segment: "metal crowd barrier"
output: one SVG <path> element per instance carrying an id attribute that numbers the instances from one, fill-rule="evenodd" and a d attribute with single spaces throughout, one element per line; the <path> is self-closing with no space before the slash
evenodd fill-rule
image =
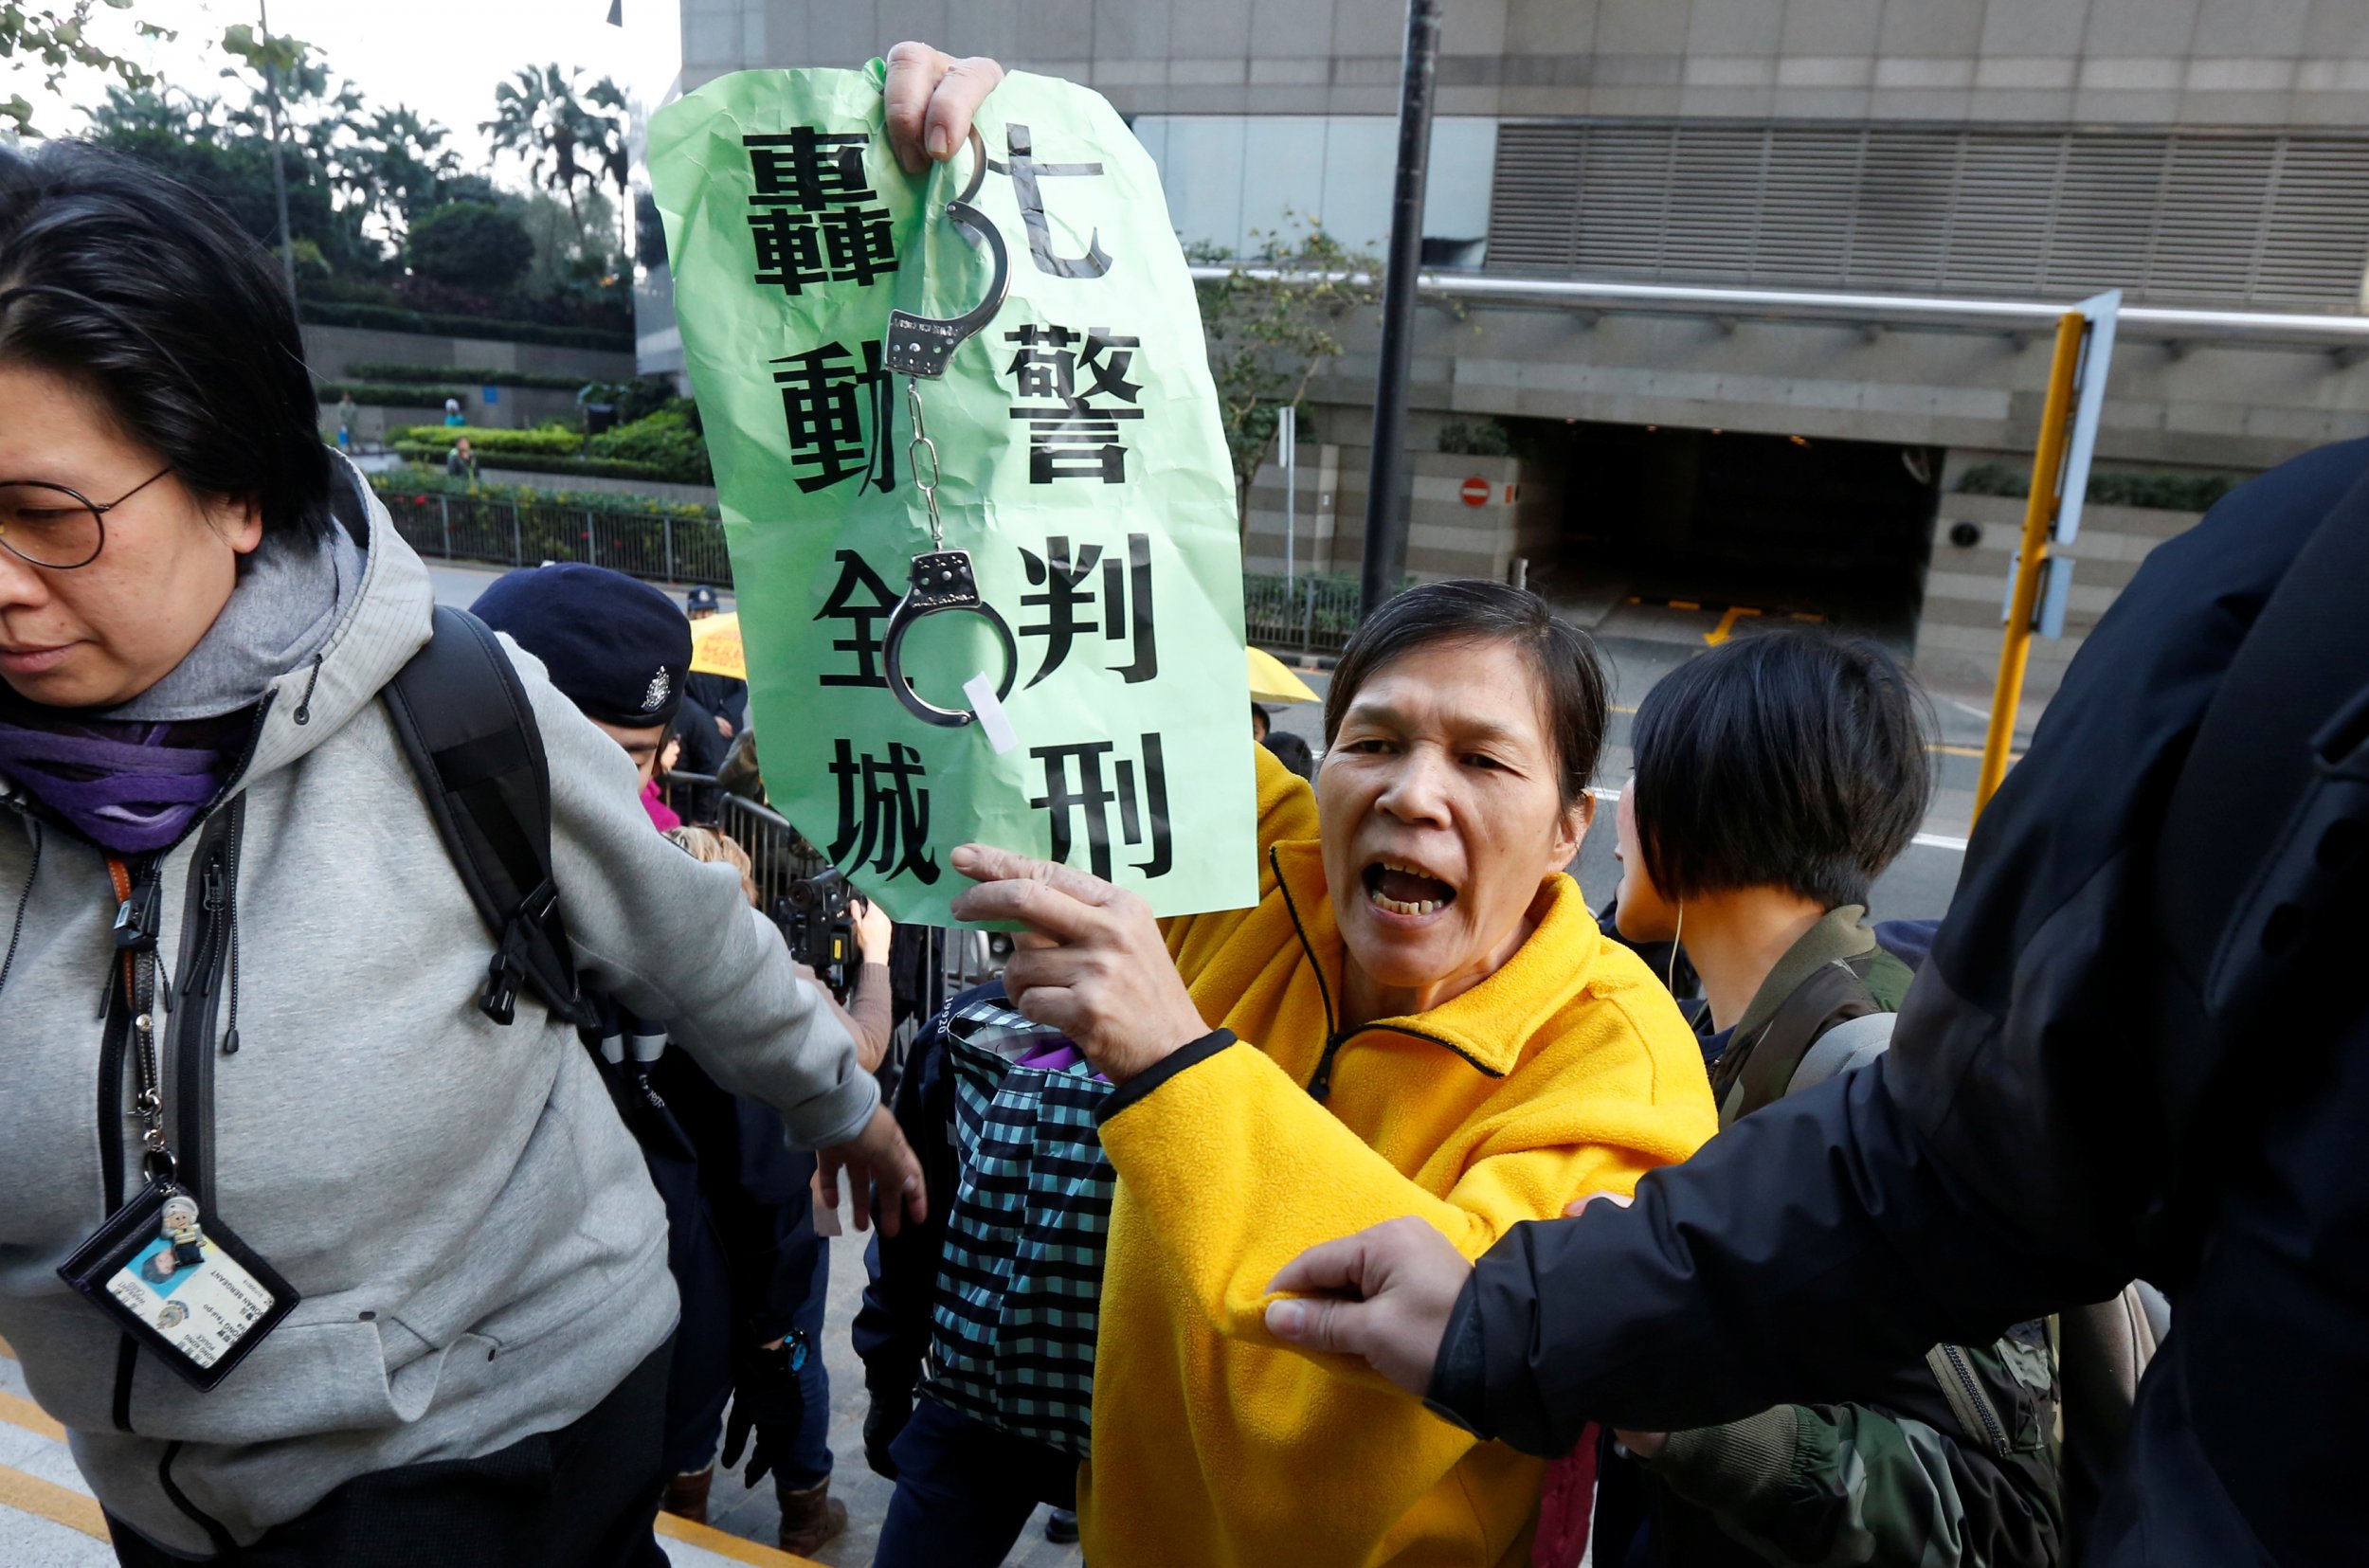
<path id="1" fill-rule="evenodd" d="M 660 785 L 663 797 L 686 821 L 709 825 L 739 845 L 750 856 L 760 908 L 779 922 L 800 894 L 801 886 L 829 870 L 830 863 L 787 820 L 765 805 L 736 794 L 717 792 L 714 777 L 679 770 L 669 774 Z M 961 928 L 932 928 L 940 984 L 930 1005 L 932 1012 L 948 997 L 990 980 L 1001 972 L 1001 958 L 988 933 Z M 714 809 L 702 812 L 696 808 L 712 802 Z"/>
<path id="2" fill-rule="evenodd" d="M 654 581 L 704 583 L 728 587 L 732 578 L 721 521 L 548 503 L 526 503 L 437 492 L 405 494 L 398 489 L 379 492 L 400 534 L 425 556 L 515 567 L 550 561 L 585 561 Z"/>

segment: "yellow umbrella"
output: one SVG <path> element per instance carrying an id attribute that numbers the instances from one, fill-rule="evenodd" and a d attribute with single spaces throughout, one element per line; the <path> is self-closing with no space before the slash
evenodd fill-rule
<path id="1" fill-rule="evenodd" d="M 1254 646 L 1247 649 L 1250 694 L 1255 702 L 1276 704 L 1314 703 L 1322 700 L 1308 685 L 1271 654 Z"/>
<path id="2" fill-rule="evenodd" d="M 692 673 L 710 673 L 746 680 L 747 676 L 746 657 L 737 612 L 709 616 L 692 623 L 694 644 L 691 669 Z"/>

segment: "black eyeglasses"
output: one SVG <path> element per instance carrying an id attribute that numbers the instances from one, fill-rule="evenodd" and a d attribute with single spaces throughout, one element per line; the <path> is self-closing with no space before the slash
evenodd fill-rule
<path id="1" fill-rule="evenodd" d="M 65 486 L 41 481 L 0 481 L 0 547 L 29 564 L 49 569 L 72 569 L 86 566 L 96 559 L 104 547 L 104 515 L 172 471 L 169 465 L 111 502 L 99 503 Z"/>

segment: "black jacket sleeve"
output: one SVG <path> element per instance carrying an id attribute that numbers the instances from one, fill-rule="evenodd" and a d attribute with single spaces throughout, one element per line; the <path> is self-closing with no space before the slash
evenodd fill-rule
<path id="1" fill-rule="evenodd" d="M 2160 970 L 2149 872 L 2168 796 L 2205 707 L 2249 627 L 2305 540 L 2361 477 L 2369 442 L 2324 448 L 2237 491 L 2197 529 L 2157 549 L 2075 661 L 2023 759 L 1982 816 L 1952 909 L 1880 1064 L 1757 1111 L 1685 1164 L 1646 1177 L 1630 1210 L 1597 1204 L 1579 1219 L 1517 1225 L 1475 1268 L 1430 1392 L 1434 1402 L 1477 1430 L 1536 1453 L 1564 1452 L 1588 1418 L 1651 1431 L 1706 1426 L 1788 1402 L 1816 1403 L 1940 1342 L 1986 1343 L 2012 1323 L 2108 1296 L 2134 1274 L 2178 1277 L 2196 1246 L 2162 1221 L 2180 1152 L 2176 1105 L 2220 1064 L 2174 1055 L 2145 1019 Z"/>

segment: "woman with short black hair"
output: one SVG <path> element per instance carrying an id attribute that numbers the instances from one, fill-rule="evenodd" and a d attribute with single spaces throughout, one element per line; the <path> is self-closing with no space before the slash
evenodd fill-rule
<path id="1" fill-rule="evenodd" d="M 148 169 L 83 146 L 0 151 L 0 1009 L 9 1076 L 0 1106 L 0 1325 L 37 1400 L 63 1424 L 126 1563 L 654 1565 L 665 1344 L 678 1320 L 663 1211 L 572 1023 L 529 1001 L 506 1029 L 480 1004 L 492 946 L 378 696 L 431 637 L 428 573 L 355 471 L 325 448 L 296 316 L 268 261 L 219 208 Z M 552 867 L 578 973 L 643 1016 L 663 1018 L 718 1083 L 773 1105 L 797 1141 L 853 1171 L 859 1211 L 877 1185 L 885 1229 L 918 1206 L 919 1174 L 869 1074 L 728 867 L 698 865 L 650 832 L 625 755 L 505 643 L 547 764 Z M 953 144 L 991 79 L 971 72 L 931 98 L 950 63 L 928 51 L 903 56 L 891 80 Z M 455 749 L 437 764 L 455 791 L 492 755 Z M 649 707 L 667 707 L 685 671 L 652 670 Z"/>
<path id="2" fill-rule="evenodd" d="M 1744 637 L 1680 665 L 1645 694 L 1631 728 L 1634 771 L 1619 804 L 1619 932 L 1632 943 L 1682 943 L 1706 990 L 1702 1029 L 1723 1127 L 1882 1050 L 1912 975 L 1865 921 L 1872 886 L 1918 831 L 1930 792 L 1929 719 L 1916 683 L 1879 646 L 1817 630 L 1781 628 Z M 1882 1381 L 1835 1390 L 1831 1403 L 1779 1406 L 1739 1422 L 1685 1432 L 1620 1433 L 1641 1469 L 1611 1462 L 1597 1516 L 1598 1555 L 1652 1568 L 1741 1568 L 1766 1560 L 1918 1568 L 1947 1540 L 1968 1559 L 2007 1568 L 2044 1568 L 2059 1559 L 2064 1518 L 2055 1437 L 2056 1373 L 2046 1327 L 2034 1322 L 1985 1346 L 1944 1346 Z"/>
<path id="3" fill-rule="evenodd" d="M 1352 636 L 1326 697 L 1326 759 L 1312 789 L 1257 747 L 1260 896 L 1255 908 L 1154 923 L 1141 900 L 1075 870 L 974 845 L 954 852 L 955 868 L 981 883 L 956 902 L 958 915 L 1022 922 L 1042 943 L 1014 953 L 1004 981 L 1016 1007 L 1072 1037 L 1112 1083 L 1099 1134 L 1118 1179 L 1098 1307 L 1091 1456 L 1079 1478 L 1079 1517 L 1090 1561 L 1324 1565 L 1526 1562 L 1544 1465 L 1438 1421 L 1391 1389 L 1340 1379 L 1290 1351 L 1268 1325 L 1269 1280 L 1307 1245 L 1384 1220 L 1433 1225 L 1474 1257 L 1519 1221 L 1550 1217 L 1585 1191 L 1628 1191 L 1646 1169 L 1687 1157 L 1713 1125 L 1700 1057 L 1668 996 L 1632 954 L 1601 935 L 1566 870 L 1585 832 L 1608 707 L 1605 675 L 1591 644 L 1528 591 L 1479 581 L 1419 586 L 1386 604 Z"/>

